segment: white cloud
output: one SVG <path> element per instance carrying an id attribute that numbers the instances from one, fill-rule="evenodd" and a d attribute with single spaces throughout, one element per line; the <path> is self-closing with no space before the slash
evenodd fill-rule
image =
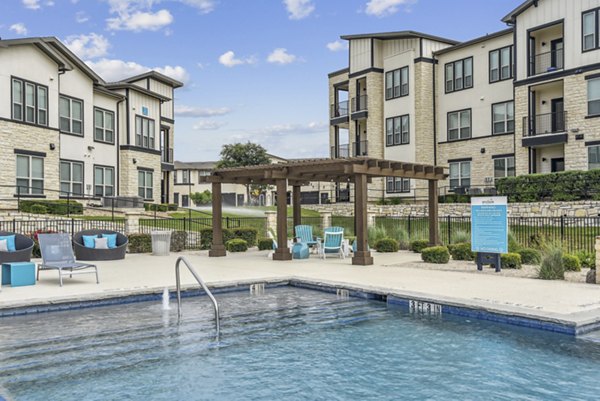
<path id="1" fill-rule="evenodd" d="M 311 0 L 283 0 L 289 14 L 289 19 L 295 20 L 299 20 L 307 17 L 315 10 L 315 6 Z"/>
<path id="2" fill-rule="evenodd" d="M 292 63 L 298 59 L 297 56 L 287 53 L 287 49 L 283 48 L 277 48 L 268 56 L 267 61 L 270 63 L 274 63 L 284 65 Z"/>
<path id="3" fill-rule="evenodd" d="M 218 61 L 223 65 L 230 68 L 237 65 L 248 64 L 252 64 L 256 63 L 255 57 L 249 57 L 244 59 L 240 58 L 236 58 L 234 52 L 230 50 L 219 56 Z"/>
<path id="4" fill-rule="evenodd" d="M 116 59 L 108 59 L 104 58 L 97 61 L 86 61 L 86 64 L 102 77 L 104 79 L 109 82 L 117 81 L 122 79 L 154 70 L 184 83 L 189 82 L 189 75 L 183 67 L 179 66 L 168 66 L 150 68 L 134 62 L 128 62 Z"/>
<path id="5" fill-rule="evenodd" d="M 26 27 L 23 23 L 14 23 L 16 24 L 12 24 L 9 28 L 9 30 L 14 32 L 19 35 L 26 35 L 28 31 Z"/>
<path id="6" fill-rule="evenodd" d="M 399 6 L 404 5 L 408 5 L 413 3 L 417 0 L 369 0 L 366 5 L 366 9 L 365 10 L 366 14 L 371 15 L 378 17 L 383 17 L 395 14 L 399 11 Z"/>
<path id="7" fill-rule="evenodd" d="M 88 21 L 89 20 L 89 16 L 83 11 L 80 11 L 75 14 L 75 19 L 77 23 L 84 23 Z"/>
<path id="8" fill-rule="evenodd" d="M 184 4 L 195 8 L 199 10 L 201 14 L 205 14 L 209 13 L 213 11 L 215 7 L 215 1 L 211 0 L 177 0 L 180 2 Z"/>
<path id="9" fill-rule="evenodd" d="M 106 55 L 110 46 L 110 42 L 103 36 L 95 33 L 91 33 L 88 35 L 73 35 L 66 38 L 65 45 L 79 57 L 86 60 L 102 57 Z"/>
<path id="10" fill-rule="evenodd" d="M 40 3 L 39 5 L 39 0 L 22 0 L 23 6 L 27 8 L 27 9 L 36 10 L 41 8 Z"/>
<path id="11" fill-rule="evenodd" d="M 326 47 L 332 52 L 336 52 L 348 49 L 348 43 L 349 42 L 345 41 L 336 40 L 336 41 L 328 43 L 327 43 Z"/>
<path id="12" fill-rule="evenodd" d="M 201 120 L 197 122 L 191 127 L 195 130 L 199 130 L 210 131 L 217 130 L 222 127 L 226 125 L 226 124 L 227 123 L 218 121 L 210 120 Z"/>
<path id="13" fill-rule="evenodd" d="M 212 108 L 193 107 L 189 106 L 181 105 L 175 107 L 175 115 L 179 117 L 209 117 L 220 116 L 225 115 L 231 113 L 231 109 L 227 108 L 228 107 Z"/>
<path id="14" fill-rule="evenodd" d="M 131 14 L 121 14 L 114 18 L 107 19 L 107 28 L 110 30 L 124 30 L 138 32 L 146 30 L 155 31 L 167 26 L 173 22 L 173 16 L 168 10 L 163 9 L 156 12 L 144 12 L 138 11 Z"/>

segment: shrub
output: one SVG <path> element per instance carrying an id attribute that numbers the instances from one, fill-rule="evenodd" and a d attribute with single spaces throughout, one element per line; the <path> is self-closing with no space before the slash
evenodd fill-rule
<path id="1" fill-rule="evenodd" d="M 399 246 L 397 241 L 395 239 L 391 238 L 385 238 L 376 242 L 374 247 L 378 252 L 385 253 L 391 253 L 396 252 L 399 250 Z"/>
<path id="2" fill-rule="evenodd" d="M 429 241 L 427 240 L 415 240 L 410 243 L 410 250 L 416 253 L 421 253 L 423 249 L 429 247 Z"/>
<path id="3" fill-rule="evenodd" d="M 456 244 L 463 243 L 470 243 L 471 241 L 471 235 L 470 233 L 466 231 L 459 230 L 451 234 L 452 242 L 453 243 L 458 243 Z"/>
<path id="4" fill-rule="evenodd" d="M 388 238 L 391 238 L 397 241 L 399 249 L 408 250 L 410 245 L 408 231 L 401 227 L 397 226 L 388 231 Z"/>
<path id="5" fill-rule="evenodd" d="M 520 254 L 516 253 L 510 253 L 506 254 L 502 254 L 501 257 L 501 267 L 507 269 L 521 269 L 522 267 L 522 262 Z"/>
<path id="6" fill-rule="evenodd" d="M 151 238 L 151 234 L 130 234 L 128 237 L 129 242 L 128 247 L 130 253 L 148 253 L 152 252 Z"/>
<path id="7" fill-rule="evenodd" d="M 510 231 L 508 233 L 508 252 L 511 253 L 517 253 L 521 248 L 521 246 L 518 241 L 515 235 Z"/>
<path id="8" fill-rule="evenodd" d="M 541 252 L 538 250 L 530 248 L 523 248 L 515 252 L 521 256 L 521 260 L 523 264 L 530 265 L 540 265 L 542 257 L 541 256 Z"/>
<path id="9" fill-rule="evenodd" d="M 370 246 L 374 246 L 375 243 L 381 239 L 388 237 L 385 227 L 381 226 L 373 226 L 368 228 L 368 242 Z"/>
<path id="10" fill-rule="evenodd" d="M 581 263 L 578 257 L 574 255 L 570 254 L 564 254 L 562 259 L 563 263 L 564 270 L 567 271 L 573 271 L 577 272 L 581 271 Z"/>
<path id="11" fill-rule="evenodd" d="M 232 252 L 244 252 L 248 250 L 248 244 L 245 240 L 237 238 L 236 239 L 232 239 L 226 242 L 225 246 L 226 246 L 227 251 Z"/>
<path id="12" fill-rule="evenodd" d="M 30 213 L 37 214 L 47 214 L 48 212 L 47 206 L 39 204 L 35 204 L 30 207 Z"/>
<path id="13" fill-rule="evenodd" d="M 200 249 L 205 250 L 210 249 L 212 244 L 212 228 L 206 228 L 201 230 L 200 231 Z M 223 240 L 223 244 L 230 240 L 235 238 L 231 230 L 223 228 L 222 230 Z"/>
<path id="14" fill-rule="evenodd" d="M 471 243 L 459 243 L 452 246 L 453 247 L 449 247 L 449 251 L 452 256 L 453 260 L 469 261 L 473 261 L 475 258 L 475 253 L 471 251 Z"/>
<path id="15" fill-rule="evenodd" d="M 192 193 L 190 197 L 193 202 L 197 205 L 203 205 L 210 204 L 212 200 L 212 195 L 210 191 L 208 190 L 204 190 L 206 191 Z"/>
<path id="16" fill-rule="evenodd" d="M 172 231 L 171 236 L 170 251 L 175 252 L 180 252 L 184 250 L 187 242 L 187 238 L 188 234 L 186 231 Z"/>
<path id="17" fill-rule="evenodd" d="M 564 280 L 563 252 L 561 248 L 557 247 L 549 247 L 544 253 L 542 260 L 540 269 L 538 275 L 539 279 L 550 280 L 558 280 L 556 279 Z"/>
<path id="18" fill-rule="evenodd" d="M 423 261 L 427 263 L 444 264 L 448 263 L 450 258 L 450 254 L 447 247 L 441 246 L 433 246 L 435 247 L 430 247 L 422 249 L 421 256 Z"/>
<path id="19" fill-rule="evenodd" d="M 581 251 L 577 253 L 576 254 L 576 255 L 579 259 L 581 263 L 581 267 L 586 268 L 595 269 L 596 265 L 596 256 L 595 252 Z"/>
<path id="20" fill-rule="evenodd" d="M 144 208 L 147 212 L 148 211 L 167 212 L 169 210 L 169 206 L 166 204 L 145 203 L 144 204 Z"/>
<path id="21" fill-rule="evenodd" d="M 273 239 L 269 238 L 262 238 L 258 239 L 258 249 L 261 250 L 272 250 L 273 248 Z"/>
<path id="22" fill-rule="evenodd" d="M 251 247 L 256 246 L 257 242 L 258 230 L 253 228 L 238 228 L 233 230 L 233 237 L 236 238 L 242 239 L 246 241 L 248 246 Z"/>
<path id="23" fill-rule="evenodd" d="M 167 205 L 166 203 L 168 211 L 177 211 L 178 209 L 178 205 L 174 203 L 168 203 Z"/>
<path id="24" fill-rule="evenodd" d="M 19 211 L 26 213 L 35 213 L 30 209 L 34 206 L 42 205 L 46 207 L 48 214 L 60 215 L 75 214 L 83 214 L 83 205 L 77 201 L 69 200 L 47 200 L 40 199 L 36 200 L 19 200 Z"/>

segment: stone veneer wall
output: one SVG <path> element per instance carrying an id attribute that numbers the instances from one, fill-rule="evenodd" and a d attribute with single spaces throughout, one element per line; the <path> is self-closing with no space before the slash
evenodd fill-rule
<path id="1" fill-rule="evenodd" d="M 529 148 L 522 146 L 522 140 L 524 136 L 524 132 L 523 119 L 528 116 L 529 112 L 528 107 L 528 86 L 524 85 L 522 86 L 514 87 L 515 95 L 514 101 L 515 107 L 515 139 L 516 143 L 515 152 L 515 171 L 517 176 L 527 174 L 529 173 Z"/>
<path id="2" fill-rule="evenodd" d="M 0 188 L 0 198 L 11 199 L 16 192 L 16 155 L 14 151 L 16 149 L 45 153 L 44 162 L 44 188 L 48 190 L 44 194 L 47 199 L 58 199 L 59 181 L 60 140 L 58 130 L 51 129 L 8 121 L 0 120 L 0 153 L 2 157 L 2 168 L 0 168 L 0 184 L 4 186 Z M 4 201 L 1 207 L 16 208 L 16 202 Z M 50 151 L 50 144 L 55 144 L 55 149 Z"/>
<path id="3" fill-rule="evenodd" d="M 514 217 L 559 217 L 563 216 L 574 217 L 596 217 L 600 216 L 600 201 L 579 201 L 577 202 L 554 202 L 532 203 L 515 203 L 509 204 L 509 216 Z M 368 205 L 368 213 L 380 216 L 424 216 L 428 214 L 428 205 L 412 204 L 405 205 Z M 328 212 L 338 216 L 350 216 L 354 214 L 354 206 L 351 202 L 347 204 L 323 205 L 303 205 L 304 208 L 321 212 Z M 470 204 L 439 204 L 439 216 L 470 216 Z"/>
<path id="4" fill-rule="evenodd" d="M 410 139 L 415 141 L 415 162 L 425 164 L 434 164 L 434 129 L 433 106 L 433 72 L 434 64 L 425 62 L 419 62 L 414 64 L 414 76 L 415 92 L 414 96 L 415 106 L 415 121 L 410 123 L 414 125 L 414 138 Z M 428 182 L 423 180 L 416 180 L 414 183 L 415 193 L 418 197 L 423 192 L 428 193 Z"/>
<path id="5" fill-rule="evenodd" d="M 371 72 L 366 75 L 367 81 L 368 107 L 367 132 L 368 148 L 368 156 L 384 159 L 384 118 L 383 114 L 384 106 L 384 74 L 377 72 Z M 368 197 L 383 198 L 385 186 L 384 179 L 375 178 L 369 186 Z"/>
<path id="6" fill-rule="evenodd" d="M 120 196 L 138 196 L 138 168 L 152 169 L 154 173 L 153 176 L 153 199 L 155 203 L 160 203 L 161 191 L 161 168 L 160 155 L 151 154 L 146 152 L 131 150 L 125 150 L 121 149 L 120 154 L 120 171 L 121 173 L 119 178 Z M 136 164 L 133 163 L 133 159 L 136 159 Z"/>

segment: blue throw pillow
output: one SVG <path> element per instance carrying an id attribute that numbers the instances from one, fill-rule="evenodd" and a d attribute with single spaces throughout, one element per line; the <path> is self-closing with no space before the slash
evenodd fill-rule
<path id="1" fill-rule="evenodd" d="M 85 247 L 90 248 L 95 248 L 95 239 L 99 237 L 96 235 L 82 235 L 83 243 Z"/>
<path id="2" fill-rule="evenodd" d="M 102 234 L 101 237 L 107 239 L 107 244 L 109 249 L 116 248 L 117 246 L 116 242 L 117 240 L 117 234 Z"/>
<path id="3" fill-rule="evenodd" d="M 10 235 L 6 236 L 0 236 L 0 240 L 7 240 L 7 247 L 9 252 L 14 252 L 16 251 L 15 240 L 15 235 Z"/>

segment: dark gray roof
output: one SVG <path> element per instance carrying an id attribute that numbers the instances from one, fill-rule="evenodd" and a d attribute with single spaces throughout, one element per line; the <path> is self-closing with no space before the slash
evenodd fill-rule
<path id="1" fill-rule="evenodd" d="M 526 10 L 531 6 L 533 5 L 537 6 L 537 4 L 539 0 L 527 0 L 513 10 L 505 16 L 502 20 L 502 21 L 506 23 L 510 23 L 514 21 L 518 15 L 525 11 Z"/>
<path id="2" fill-rule="evenodd" d="M 504 30 L 492 33 L 464 42 L 434 52 L 435 55 L 439 55 L 447 53 L 456 50 L 491 39 L 507 35 L 513 33 L 513 28 L 509 28 Z"/>
<path id="3" fill-rule="evenodd" d="M 176 170 L 184 170 L 188 169 L 193 170 L 212 170 L 216 167 L 217 161 L 193 162 L 185 162 L 175 161 L 174 164 Z"/>
<path id="4" fill-rule="evenodd" d="M 346 40 L 371 38 L 384 40 L 395 39 L 405 39 L 422 38 L 440 42 L 453 45 L 460 43 L 454 40 L 436 36 L 409 30 L 407 31 L 386 32 L 378 33 L 363 34 L 345 35 L 341 36 L 341 38 Z"/>
<path id="5" fill-rule="evenodd" d="M 178 88 L 183 86 L 184 84 L 181 82 L 156 71 L 152 70 L 145 73 L 134 76 L 123 80 L 125 82 L 132 83 L 139 80 L 147 78 L 152 78 L 158 81 L 168 84 L 174 88 Z"/>
<path id="6" fill-rule="evenodd" d="M 126 82 L 112 82 L 105 84 L 106 88 L 111 89 L 131 89 L 140 92 L 149 96 L 157 98 L 164 101 L 168 101 L 173 100 L 168 97 L 146 89 L 137 85 Z"/>

